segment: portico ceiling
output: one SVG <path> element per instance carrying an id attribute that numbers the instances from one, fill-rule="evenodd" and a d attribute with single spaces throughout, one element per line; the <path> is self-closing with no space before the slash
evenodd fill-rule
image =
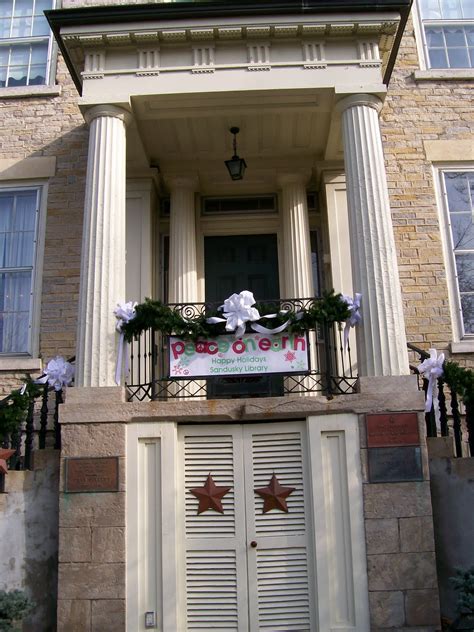
<path id="1" fill-rule="evenodd" d="M 228 185 L 228 177 L 223 161 L 232 155 L 232 136 L 228 130 L 235 125 L 241 130 L 238 136 L 238 154 L 246 159 L 248 167 L 245 186 L 249 188 L 274 187 L 277 173 L 292 168 L 311 170 L 315 164 L 329 157 L 342 160 L 342 148 L 339 132 L 334 132 L 333 107 L 334 96 L 330 89 L 311 92 L 271 95 L 267 93 L 229 94 L 217 98 L 210 95 L 170 97 L 138 97 L 131 99 L 137 135 L 140 139 L 149 164 L 159 168 L 163 177 L 188 170 L 199 176 L 203 188 Z M 129 163 L 136 160 L 134 149 L 130 146 Z M 133 131 L 129 136 L 133 144 Z"/>

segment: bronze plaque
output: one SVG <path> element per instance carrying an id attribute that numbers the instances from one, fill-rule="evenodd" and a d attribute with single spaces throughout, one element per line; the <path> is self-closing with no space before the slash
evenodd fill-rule
<path id="1" fill-rule="evenodd" d="M 423 480 L 421 456 L 421 448 L 414 446 L 408 446 L 406 447 L 374 448 L 368 449 L 369 473 L 369 481 L 372 483 L 385 483 Z"/>
<path id="2" fill-rule="evenodd" d="M 118 457 L 102 457 L 98 458 L 84 457 L 79 458 L 66 458 L 65 463 L 65 492 L 114 492 L 118 491 L 119 485 L 119 468 Z"/>
<path id="3" fill-rule="evenodd" d="M 386 414 L 366 414 L 367 439 L 368 447 L 383 447 L 413 445 L 419 445 L 420 443 L 417 413 L 390 413 Z"/>

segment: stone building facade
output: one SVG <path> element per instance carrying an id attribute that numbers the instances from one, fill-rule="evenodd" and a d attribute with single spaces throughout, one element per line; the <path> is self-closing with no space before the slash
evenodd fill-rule
<path id="1" fill-rule="evenodd" d="M 206 622 L 206 605 L 194 620 L 193 576 L 186 573 L 187 540 L 183 523 L 192 520 L 180 491 L 186 473 L 183 455 L 201 425 L 204 438 L 213 432 L 211 425 L 239 451 L 241 433 L 284 433 L 293 432 L 302 439 L 305 477 L 309 591 L 315 602 L 295 615 L 291 630 L 389 630 L 431 632 L 441 630 L 422 398 L 409 372 L 405 340 L 426 349 L 432 346 L 470 365 L 471 339 L 460 333 L 458 309 L 443 217 L 440 172 L 446 169 L 470 170 L 474 161 L 474 110 L 470 98 L 473 70 L 434 72 L 422 60 L 419 8 L 403 24 L 411 2 L 361 3 L 322 12 L 313 1 L 308 18 L 279 0 L 259 16 L 246 6 L 242 16 L 219 8 L 203 17 L 179 2 L 157 24 L 151 9 L 166 4 L 96 0 L 64 0 L 51 20 L 60 49 L 50 85 L 0 87 L 0 191 L 40 185 L 43 191 L 33 309 L 31 345 L 27 354 L 0 354 L 0 388 L 6 393 L 22 383 L 25 371 L 39 375 L 50 357 L 79 355 L 77 387 L 69 390 L 61 412 L 62 438 L 59 501 L 57 630 L 67 631 L 145 630 L 180 632 Z M 123 299 L 165 298 L 164 268 L 169 271 L 168 291 L 174 303 L 205 300 L 204 252 L 197 254 L 193 280 L 181 283 L 188 271 L 183 256 L 173 263 L 173 239 L 187 251 L 195 247 L 182 228 L 191 216 L 201 223 L 199 237 L 278 233 L 281 253 L 290 251 L 297 274 L 293 279 L 287 259 L 279 264 L 281 285 L 290 297 L 301 298 L 311 293 L 309 240 L 299 239 L 306 227 L 317 234 L 320 285 L 350 294 L 362 290 L 366 317 L 357 350 L 361 372 L 358 392 L 333 398 L 292 396 L 203 401 L 128 402 L 126 390 L 113 386 L 117 337 L 112 308 Z M 220 172 L 214 178 L 172 147 L 164 126 L 176 107 L 195 142 L 189 146 L 172 128 L 179 150 L 192 146 L 196 161 L 203 160 L 199 143 L 205 136 L 182 97 L 188 90 L 184 81 L 161 102 L 152 86 L 162 69 L 143 77 L 145 90 L 126 103 L 124 88 L 137 46 L 152 50 L 152 30 L 172 32 L 214 28 L 256 28 L 259 43 L 269 37 L 283 67 L 296 38 L 313 22 L 329 37 L 328 52 L 347 65 L 313 63 L 311 80 L 292 89 L 292 78 L 283 75 L 271 85 L 280 100 L 270 104 L 262 87 L 278 65 L 239 77 L 234 90 L 248 91 L 249 101 L 238 102 L 270 149 L 258 153 L 243 133 L 239 153 L 252 156 L 240 196 L 274 193 L 278 196 L 282 223 L 250 216 L 247 228 L 236 228 L 239 217 L 217 232 L 200 217 L 198 198 L 232 196 Z M 91 194 L 93 180 L 117 154 L 126 160 L 128 213 L 137 213 L 134 198 L 142 205 L 141 230 L 154 225 L 156 238 L 130 244 L 126 261 L 131 269 L 126 296 L 100 294 L 100 305 L 109 308 L 108 327 L 98 321 L 93 288 L 83 280 L 100 269 L 104 285 L 115 281 L 96 251 L 87 250 L 93 240 L 83 237 L 84 216 L 93 224 L 102 208 L 110 206 L 105 222 L 125 216 L 125 198 L 111 201 Z M 419 416 L 421 480 L 373 483 L 368 468 L 366 414 L 409 412 Z M 65 485 L 66 458 L 118 457 L 120 478 L 117 492 L 69 494 Z M 280 125 L 297 128 L 291 106 L 303 117 L 312 98 L 329 132 L 322 142 L 315 122 L 308 122 L 314 145 L 299 137 L 294 145 L 274 142 L 258 118 L 258 107 L 279 109 Z M 213 142 L 202 150 L 211 162 L 215 140 L 235 114 L 212 82 L 215 75 L 187 70 L 187 80 L 207 87 L 190 89 L 188 97 L 202 118 L 211 118 L 203 109 L 216 107 L 218 134 L 207 127 Z M 229 629 L 264 629 L 262 606 L 247 595 L 229 619 Z M 358 203 L 373 220 L 371 240 L 348 262 L 347 249 L 358 247 L 346 216 L 358 213 Z M 382 51 L 382 58 L 360 59 L 350 43 L 366 32 Z M 201 41 L 190 34 L 160 37 L 161 56 L 178 54 L 180 43 Z M 385 162 L 364 158 L 350 166 L 349 148 L 370 154 L 377 145 L 377 110 Z M 85 67 L 86 59 L 106 47 L 112 66 Z M 149 14 L 136 14 L 131 37 L 119 9 L 132 12 L 140 4 Z M 165 123 L 158 121 L 164 149 L 149 125 L 158 109 L 167 108 Z M 162 201 L 168 199 L 181 224 L 173 229 Z M 265 23 L 294 28 L 284 33 L 257 32 Z M 358 198 L 357 176 L 366 182 L 374 172 L 379 184 L 368 183 Z M 364 258 L 375 260 L 376 277 L 362 271 Z M 313 212 L 305 203 L 305 187 L 319 200 Z M 119 189 L 121 175 L 107 174 L 104 184 Z M 122 278 L 117 287 L 125 287 L 124 251 L 117 252 Z M 170 265 L 165 262 L 163 235 L 170 234 Z M 285 224 L 285 212 L 297 224 L 293 241 L 288 239 L 292 223 Z M 103 241 L 112 252 L 126 237 L 119 230 L 116 244 Z M 229 49 L 240 36 L 235 32 L 224 45 Z M 145 613 L 151 614 L 155 625 L 145 626 Z M 95 350 L 86 346 L 87 337 L 97 340 Z M 143 472 L 144 459 L 157 476 Z M 333 437 L 340 448 L 323 447 Z M 388 224 L 376 223 L 378 210 Z M 332 23 L 341 28 L 329 38 Z M 86 11 L 75 19 L 72 9 Z M 353 187 L 346 195 L 346 176 Z M 235 488 L 241 474 L 233 472 Z"/>

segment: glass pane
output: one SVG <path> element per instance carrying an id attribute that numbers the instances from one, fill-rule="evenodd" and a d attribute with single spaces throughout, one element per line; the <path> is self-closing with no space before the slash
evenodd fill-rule
<path id="1" fill-rule="evenodd" d="M 445 27 L 444 32 L 447 46 L 455 47 L 460 46 L 465 46 L 466 42 L 465 41 L 464 31 L 462 27 Z"/>
<path id="2" fill-rule="evenodd" d="M 13 224 L 13 230 L 16 231 L 34 230 L 36 219 L 37 193 L 33 190 L 19 193 L 16 198 L 16 206 Z"/>
<path id="3" fill-rule="evenodd" d="M 474 45 L 474 27 L 466 27 L 465 30 L 466 38 L 468 45 Z"/>
<path id="4" fill-rule="evenodd" d="M 474 48 L 470 48 L 469 51 L 469 55 L 470 59 L 471 67 L 474 67 Z"/>
<path id="5" fill-rule="evenodd" d="M 15 46 L 11 48 L 10 66 L 28 65 L 29 61 L 30 53 L 30 46 Z"/>
<path id="6" fill-rule="evenodd" d="M 0 311 L 0 352 L 7 353 L 25 353 L 29 351 L 28 346 L 29 316 L 29 312 L 15 313 L 10 313 L 4 314 Z"/>
<path id="7" fill-rule="evenodd" d="M 467 19 L 473 19 L 474 17 L 474 0 L 463 0 L 463 10 L 464 18 Z"/>
<path id="8" fill-rule="evenodd" d="M 470 61 L 467 49 L 455 48 L 456 49 L 448 48 L 448 54 L 449 64 L 450 68 L 466 68 L 470 67 Z"/>
<path id="9" fill-rule="evenodd" d="M 5 87 L 6 85 L 6 77 L 7 73 L 6 68 L 2 67 L 0 67 L 0 87 Z"/>
<path id="10" fill-rule="evenodd" d="M 41 16 L 36 16 L 33 20 L 33 30 L 32 34 L 35 36 L 49 35 L 49 25 L 45 17 Z"/>
<path id="11" fill-rule="evenodd" d="M 11 194 L 2 194 L 0 197 L 0 232 L 3 232 L 11 230 L 11 225 L 14 203 L 14 196 Z"/>
<path id="12" fill-rule="evenodd" d="M 463 320 L 464 328 L 466 334 L 474 334 L 474 296 L 471 294 L 461 296 L 461 303 Z"/>
<path id="13" fill-rule="evenodd" d="M 423 19 L 437 19 L 441 18 L 441 13 L 438 0 L 420 0 L 420 7 L 421 15 Z"/>
<path id="14" fill-rule="evenodd" d="M 10 30 L 11 20 L 9 19 L 0 19 L 0 38 L 6 38 L 10 37 Z"/>
<path id="15" fill-rule="evenodd" d="M 48 48 L 48 44 L 33 44 L 31 47 L 31 64 L 45 64 L 47 60 Z"/>
<path id="16" fill-rule="evenodd" d="M 474 254 L 456 255 L 455 256 L 458 279 L 458 283 L 460 292 L 474 292 Z"/>
<path id="17" fill-rule="evenodd" d="M 446 53 L 443 49 L 429 49 L 430 68 L 448 68 Z"/>
<path id="18" fill-rule="evenodd" d="M 444 40 L 443 29 L 439 28 L 432 28 L 430 27 L 425 29 L 427 44 L 430 47 L 444 47 Z"/>
<path id="19" fill-rule="evenodd" d="M 38 14 L 42 14 L 44 10 L 51 9 L 53 8 L 53 0 L 36 0 L 35 9 L 35 13 Z"/>
<path id="20" fill-rule="evenodd" d="M 9 72 L 8 86 L 13 87 L 18 86 L 27 85 L 27 77 L 28 67 L 17 67 L 15 68 L 11 68 Z"/>
<path id="21" fill-rule="evenodd" d="M 11 37 L 28 37 L 31 35 L 31 31 L 32 19 L 30 18 L 14 18 L 12 21 L 12 32 Z"/>
<path id="22" fill-rule="evenodd" d="M 16 16 L 31 16 L 33 12 L 33 0 L 15 0 L 14 15 Z"/>
<path id="23" fill-rule="evenodd" d="M 0 17 L 10 16 L 12 15 L 13 7 L 13 0 L 2 0 L 0 3 Z"/>
<path id="24" fill-rule="evenodd" d="M 472 212 L 469 188 L 469 182 L 467 174 L 464 172 L 444 172 L 444 178 L 448 202 L 448 208 L 450 212 Z"/>
<path id="25" fill-rule="evenodd" d="M 453 248 L 456 250 L 474 250 L 474 232 L 473 217 L 472 213 L 457 213 L 450 216 L 452 236 L 453 238 Z"/>
<path id="26" fill-rule="evenodd" d="M 46 65 L 35 65 L 30 67 L 30 74 L 29 85 L 44 85 L 46 82 Z"/>
<path id="27" fill-rule="evenodd" d="M 7 47 L 0 47 L 0 66 L 7 66 L 9 57 L 10 49 Z"/>
<path id="28" fill-rule="evenodd" d="M 443 18 L 450 19 L 462 18 L 462 13 L 461 4 L 460 0 L 441 0 L 442 16 Z"/>

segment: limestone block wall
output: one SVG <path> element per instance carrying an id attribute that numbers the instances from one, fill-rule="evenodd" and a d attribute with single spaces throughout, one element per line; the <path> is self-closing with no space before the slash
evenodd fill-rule
<path id="1" fill-rule="evenodd" d="M 439 349 L 447 348 L 453 337 L 449 307 L 445 265 L 443 257 L 438 208 L 436 202 L 432 166 L 426 155 L 425 141 L 441 140 L 454 141 L 471 141 L 474 130 L 474 107 L 472 81 L 416 80 L 414 74 L 420 67 L 413 22 L 409 19 L 380 119 L 402 290 L 408 341 L 424 347 L 434 346 Z M 458 161 L 470 159 L 460 151 Z"/>

